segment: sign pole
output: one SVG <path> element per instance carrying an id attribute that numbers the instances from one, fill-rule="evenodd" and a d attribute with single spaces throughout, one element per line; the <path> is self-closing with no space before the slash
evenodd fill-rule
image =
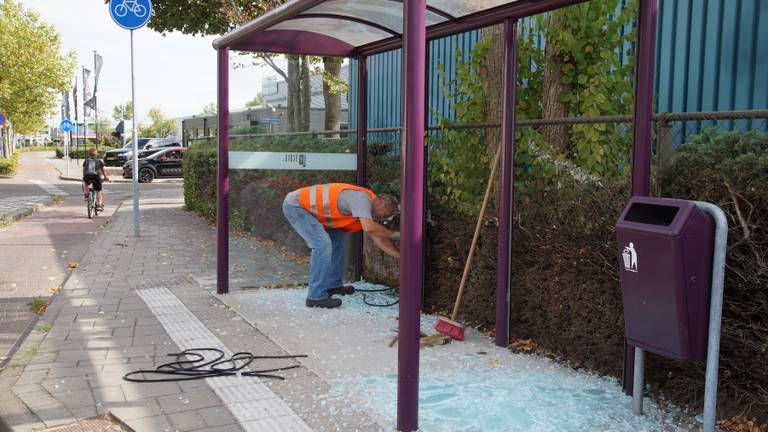
<path id="1" fill-rule="evenodd" d="M 67 134 L 65 134 L 65 138 L 64 159 L 66 162 L 66 176 L 69 177 L 69 167 L 70 163 L 69 156 L 69 142 L 71 138 L 71 132 Z"/>
<path id="2" fill-rule="evenodd" d="M 138 171 L 139 167 L 138 160 L 138 136 L 136 124 L 135 82 L 134 53 L 134 30 L 143 27 L 150 20 L 152 13 L 152 5 L 151 0 L 135 0 L 129 1 L 111 0 L 109 6 L 110 14 L 114 22 L 121 28 L 130 30 L 130 46 L 131 80 L 132 122 L 132 165 L 133 201 L 133 217 L 134 237 L 140 237 L 139 214 L 139 198 Z"/>
<path id="3" fill-rule="evenodd" d="M 134 237 L 140 237 L 139 214 L 139 195 L 138 172 L 138 141 L 136 125 L 135 81 L 134 74 L 134 30 L 130 29 L 130 36 L 131 80 L 132 106 L 132 157 L 133 163 L 132 167 L 133 199 L 133 215 Z"/>

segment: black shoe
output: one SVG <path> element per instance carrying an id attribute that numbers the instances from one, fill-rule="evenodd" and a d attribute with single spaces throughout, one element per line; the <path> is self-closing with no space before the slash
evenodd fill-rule
<path id="1" fill-rule="evenodd" d="M 350 295 L 355 293 L 355 289 L 353 286 L 349 285 L 346 285 L 342 286 L 328 289 L 328 292 L 329 296 L 338 295 Z"/>
<path id="2" fill-rule="evenodd" d="M 339 307 L 343 302 L 339 299 L 329 297 L 323 300 L 314 300 L 307 298 L 306 301 L 306 307 L 314 307 L 327 308 L 329 309 Z"/>

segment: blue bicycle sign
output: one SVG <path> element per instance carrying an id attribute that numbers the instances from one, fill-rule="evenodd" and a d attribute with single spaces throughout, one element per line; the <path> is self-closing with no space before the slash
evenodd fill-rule
<path id="1" fill-rule="evenodd" d="M 61 121 L 60 126 L 60 130 L 63 132 L 69 132 L 73 130 L 74 126 L 73 122 L 67 119 Z"/>
<path id="2" fill-rule="evenodd" d="M 120 27 L 131 30 L 139 28 L 145 25 L 149 20 L 152 14 L 152 6 L 150 0 L 111 0 L 110 5 L 110 13 L 112 18 Z"/>

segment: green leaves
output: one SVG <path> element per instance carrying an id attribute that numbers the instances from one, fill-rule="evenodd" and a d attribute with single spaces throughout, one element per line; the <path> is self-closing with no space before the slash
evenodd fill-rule
<path id="1" fill-rule="evenodd" d="M 164 115 L 159 108 L 152 108 L 148 115 L 150 119 L 150 123 L 138 126 L 139 137 L 158 137 L 163 138 L 171 136 L 176 132 L 176 124 L 174 119 L 166 119 Z"/>
<path id="2" fill-rule="evenodd" d="M 35 134 L 45 125 L 45 119 L 55 107 L 58 95 L 69 88 L 76 55 L 71 51 L 61 56 L 61 41 L 53 26 L 41 21 L 37 13 L 14 0 L 0 0 L 0 70 L 0 107 L 13 124 L 15 132 L 22 134 Z"/>

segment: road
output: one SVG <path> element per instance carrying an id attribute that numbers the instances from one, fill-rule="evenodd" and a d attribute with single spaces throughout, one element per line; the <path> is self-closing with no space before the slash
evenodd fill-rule
<path id="1" fill-rule="evenodd" d="M 21 166 L 14 178 L 0 178 L 0 212 L 11 213 L 31 203 L 51 202 L 52 198 L 57 199 L 52 204 L 31 215 L 0 230 L 0 366 L 35 323 L 36 317 L 28 305 L 32 300 L 39 299 L 46 300 L 65 282 L 71 271 L 71 267 L 76 266 L 92 240 L 107 223 L 121 201 L 130 196 L 132 188 L 130 183 L 105 183 L 105 212 L 92 220 L 87 219 L 81 188 L 79 182 L 60 180 L 58 172 L 48 163 L 49 153 L 23 153 L 21 157 Z M 183 190 L 180 183 L 141 184 L 142 191 L 161 189 L 180 196 Z"/>

